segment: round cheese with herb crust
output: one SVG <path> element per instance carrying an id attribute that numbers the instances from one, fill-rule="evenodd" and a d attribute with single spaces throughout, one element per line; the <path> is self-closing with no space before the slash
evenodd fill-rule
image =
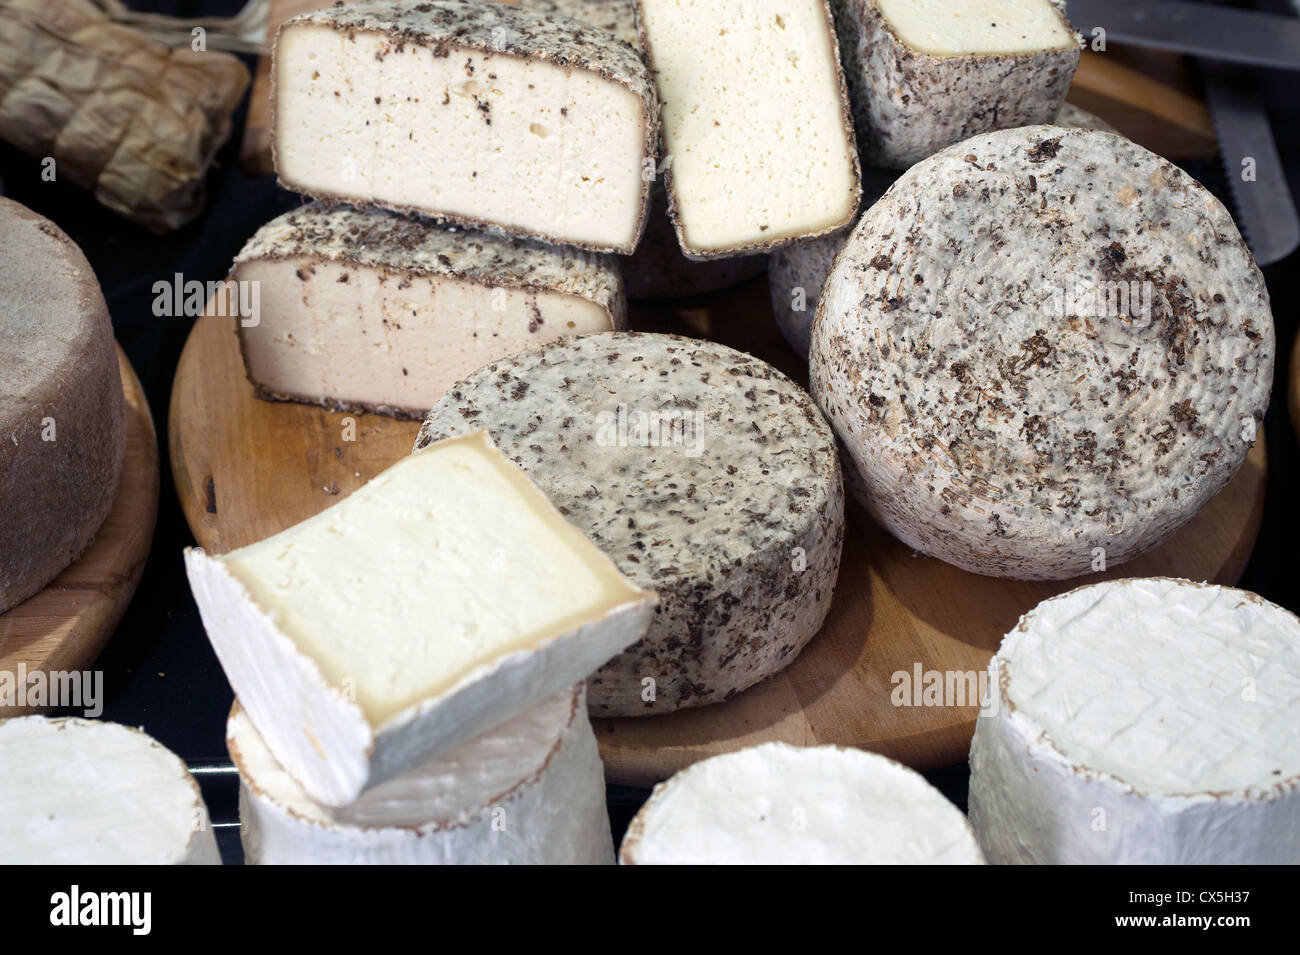
<path id="1" fill-rule="evenodd" d="M 252 864 L 611 864 L 615 858 L 605 799 L 603 768 L 586 708 L 582 684 L 556 695 L 418 768 L 373 787 L 350 805 L 333 809 L 310 798 L 276 760 L 237 701 L 227 723 L 227 747 L 240 775 L 241 836 L 247 861 Z"/>
<path id="2" fill-rule="evenodd" d="M 95 273 L 76 244 L 53 223 L 13 201 L 0 197 L 0 297 L 6 305 L 0 317 L 0 614 L 37 593 L 84 552 L 113 507 L 125 453 L 124 399 L 110 316 Z"/>
<path id="3" fill-rule="evenodd" d="M 143 732 L 111 722 L 73 718 L 51 719 L 34 716 L 0 720 L 0 864 L 138 865 L 221 864 L 216 842 L 200 789 L 182 760 Z"/>
<path id="4" fill-rule="evenodd" d="M 599 716 L 653 715 L 723 700 L 786 667 L 820 628 L 827 613 L 838 571 L 843 534 L 843 491 L 833 433 L 807 394 L 768 364 L 719 344 L 658 334 L 611 333 L 578 337 L 516 354 L 483 367 L 452 388 L 426 419 L 416 446 L 483 428 L 502 451 L 519 465 L 571 522 L 588 534 L 636 585 L 658 592 L 660 603 L 646 636 L 595 673 L 588 682 L 592 712 Z"/>
<path id="5" fill-rule="evenodd" d="M 1300 862 L 1300 622 L 1294 614 L 1241 590 L 1172 579 L 1126 579 L 1084 587 L 1039 604 L 1007 635 L 989 667 L 990 685 L 998 697 L 977 722 L 971 753 L 971 819 L 984 851 L 993 863 L 1080 864 L 1281 864 Z"/>
<path id="6" fill-rule="evenodd" d="M 631 823 L 619 853 L 622 864 L 712 865 L 861 864 L 982 864 L 984 860 L 965 816 L 918 773 L 880 755 L 832 746 L 796 747 L 781 743 L 769 743 L 700 761 L 660 784 Z"/>
<path id="7" fill-rule="evenodd" d="M 1223 205 L 1183 171 L 1128 140 L 1106 132 L 1042 126 L 987 133 L 944 150 L 910 169 L 858 222 L 823 289 L 811 340 L 812 391 L 838 433 L 861 484 L 863 504 L 880 523 L 914 549 L 976 573 L 1027 579 L 1065 578 L 1122 562 L 1158 544 L 1189 520 L 1236 472 L 1252 444 L 1268 403 L 1276 345 L 1268 297 L 1260 272 Z"/>

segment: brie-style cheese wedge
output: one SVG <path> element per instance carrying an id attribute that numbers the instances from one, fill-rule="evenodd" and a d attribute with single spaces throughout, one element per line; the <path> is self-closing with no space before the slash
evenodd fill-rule
<path id="1" fill-rule="evenodd" d="M 199 787 L 182 760 L 143 732 L 114 723 L 73 718 L 52 719 L 34 716 L 0 720 L 0 865 L 130 865 L 221 864 L 213 830 Z"/>
<path id="2" fill-rule="evenodd" d="M 258 287 L 259 311 L 256 322 L 240 321 L 238 333 L 248 377 L 262 398 L 317 403 L 333 409 L 376 411 L 403 417 L 423 416 L 455 381 L 491 360 L 565 336 L 622 329 L 626 323 L 626 303 L 618 267 L 612 257 L 410 218 L 388 211 L 311 203 L 271 221 L 255 234 L 236 259 L 231 278 L 242 288 Z"/>
<path id="3" fill-rule="evenodd" d="M 864 163 L 901 170 L 948 145 L 991 130 L 1050 122 L 1062 106 L 1079 59 L 1081 42 L 1066 18 L 1064 0 L 831 0 L 853 104 L 856 129 Z"/>
<path id="4" fill-rule="evenodd" d="M 988 671 L 998 699 L 978 721 L 971 749 L 970 820 L 991 863 L 1085 864 L 1293 864 L 1300 860 L 1300 622 L 1294 614 L 1242 590 L 1164 578 L 1119 580 L 1083 587 L 1039 604 L 1005 638 Z"/>
<path id="5" fill-rule="evenodd" d="M 425 762 L 582 679 L 644 634 L 656 602 L 653 594 L 638 589 L 479 432 L 414 453 L 329 509 L 265 540 L 217 557 L 192 548 L 185 552 L 187 572 L 210 640 L 240 701 L 276 758 L 315 800 L 334 807 L 353 802 L 368 788 Z"/>
<path id="6" fill-rule="evenodd" d="M 833 746 L 796 747 L 781 743 L 769 743 L 700 761 L 661 783 L 631 823 L 619 854 L 623 864 L 983 864 L 983 859 L 965 816 L 919 774 L 881 755 Z"/>
<path id="7" fill-rule="evenodd" d="M 615 856 L 605 798 L 603 769 L 580 684 L 553 696 L 485 733 L 404 774 L 376 786 L 347 807 L 331 808 L 312 800 L 274 758 L 245 712 L 236 703 L 227 725 L 227 746 L 241 780 L 240 805 L 241 838 L 248 864 L 612 864 Z"/>
<path id="8" fill-rule="evenodd" d="M 773 3 L 732 0 L 697 3 L 687 0 L 637 0 L 639 28 L 662 106 L 666 178 L 672 215 L 683 252 L 691 258 L 721 257 L 766 250 L 794 240 L 825 234 L 849 224 L 857 209 L 861 192 L 857 152 L 836 38 L 826 0 L 781 0 Z"/>
<path id="9" fill-rule="evenodd" d="M 562 16 L 543 16 L 486 0 L 432 0 L 416 4 L 377 0 L 333 5 L 286 21 L 276 35 L 272 84 L 275 165 L 284 186 L 318 197 L 426 213 L 465 224 L 492 225 L 522 235 L 604 251 L 632 252 L 643 229 L 658 142 L 658 104 L 644 63 L 636 50 L 607 33 Z"/>

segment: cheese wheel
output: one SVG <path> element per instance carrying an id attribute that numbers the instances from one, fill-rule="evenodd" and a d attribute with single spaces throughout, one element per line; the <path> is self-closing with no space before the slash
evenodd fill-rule
<path id="1" fill-rule="evenodd" d="M 1300 862 L 1300 621 L 1293 614 L 1242 590 L 1170 579 L 1126 579 L 1084 587 L 1039 604 L 1007 636 L 988 667 L 996 703 L 978 720 L 971 750 L 971 819 L 989 861 L 997 863 L 1231 864 Z"/>
<path id="2" fill-rule="evenodd" d="M 659 785 L 631 823 L 619 854 L 623 864 L 983 864 L 983 859 L 965 816 L 919 774 L 878 754 L 832 746 L 796 747 L 781 743 L 769 743 L 698 762 Z"/>
<path id="3" fill-rule="evenodd" d="M 240 820 L 246 862 L 258 864 L 612 864 L 613 844 L 605 803 L 603 769 L 579 684 L 422 766 L 371 789 L 352 805 L 332 809 L 311 799 L 278 764 L 237 702 L 227 726 L 227 747 L 240 775 Z"/>
<path id="4" fill-rule="evenodd" d="M 593 714 L 600 716 L 651 715 L 722 700 L 787 666 L 818 630 L 830 607 L 843 539 L 843 491 L 833 434 L 807 394 L 769 365 L 722 345 L 663 334 L 609 333 L 571 338 L 486 365 L 452 388 L 427 417 L 416 446 L 482 427 L 573 524 L 589 536 L 636 585 L 659 594 L 660 604 L 644 637 L 598 670 L 588 683 Z"/>
<path id="5" fill-rule="evenodd" d="M 125 450 L 124 402 L 111 321 L 98 281 L 81 251 L 59 227 L 15 202 L 0 197 L 0 299 L 6 303 L 0 318 L 0 543 L 0 614 L 41 590 L 86 550 L 113 506 Z"/>
<path id="6" fill-rule="evenodd" d="M 73 718 L 55 719 L 33 716 L 0 721 L 0 864 L 126 865 L 221 864 L 215 839 L 201 791 L 182 760 L 141 731 L 113 723 Z"/>
<path id="7" fill-rule="evenodd" d="M 864 487 L 864 504 L 877 521 L 913 548 L 976 573 L 1027 579 L 1066 578 L 1120 563 L 1166 540 L 1224 486 L 1243 462 L 1267 408 L 1275 351 L 1273 322 L 1263 278 L 1225 208 L 1211 194 L 1175 166 L 1122 137 L 1100 131 L 1039 126 L 983 134 L 914 165 L 859 221 L 823 288 L 812 336 L 810 375 L 813 393 L 834 426 Z"/>

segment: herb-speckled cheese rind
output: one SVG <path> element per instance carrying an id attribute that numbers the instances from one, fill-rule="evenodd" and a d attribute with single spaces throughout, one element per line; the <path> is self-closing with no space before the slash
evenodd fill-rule
<path id="1" fill-rule="evenodd" d="M 615 333 L 578 337 L 521 353 L 480 369 L 456 387 L 430 412 L 416 445 L 485 427 L 499 447 L 543 490 L 566 518 L 587 533 L 630 580 L 658 591 L 660 605 L 644 638 L 601 668 L 588 682 L 592 712 L 599 716 L 651 715 L 725 699 L 787 666 L 819 628 L 827 613 L 838 571 L 843 533 L 843 490 L 833 434 L 808 395 L 769 365 L 722 345 L 665 335 Z M 677 415 L 679 440 L 636 425 L 654 416 L 667 424 Z M 654 680 L 654 700 L 643 699 L 644 680 Z"/>
<path id="2" fill-rule="evenodd" d="M 79 247 L 53 223 L 13 201 L 0 197 L 0 295 L 5 303 L 0 328 L 0 614 L 36 594 L 83 553 L 110 512 L 117 491 L 125 453 L 124 401 L 111 321 L 99 283 Z"/>
<path id="3" fill-rule="evenodd" d="M 519 7 L 528 12 L 540 15 L 568 17 L 610 34 L 639 52 L 641 48 L 636 22 L 635 0 L 520 0 Z"/>
<path id="4" fill-rule="evenodd" d="M 533 12 L 485 0 L 431 0 L 413 5 L 388 0 L 360 0 L 299 15 L 280 24 L 273 46 L 277 51 L 286 32 L 305 23 L 336 29 L 345 41 L 363 32 L 384 35 L 390 40 L 385 50 L 401 53 L 409 46 L 427 50 L 436 59 L 464 53 L 487 58 L 478 67 L 486 69 L 494 56 L 549 64 L 567 72 L 583 71 L 625 88 L 639 103 L 642 136 L 641 165 L 652 163 L 659 150 L 659 105 L 654 87 L 640 52 L 603 30 L 564 16 Z M 556 244 L 573 244 L 596 251 L 631 253 L 639 240 L 648 213 L 651 178 L 641 174 L 640 195 L 631 198 L 636 202 L 635 228 L 619 241 L 590 240 L 550 228 L 525 228 L 488 217 L 450 212 L 433 203 L 404 200 L 383 200 L 303 187 L 284 178 L 279 135 L 281 117 L 278 77 L 279 65 L 274 60 L 271 81 L 273 116 L 273 158 L 282 186 L 319 198 L 340 200 L 435 216 L 446 221 L 522 235 Z M 599 178 L 594 168 L 583 176 L 592 182 Z M 490 101 L 482 119 L 490 124 Z M 467 76 L 476 67 L 466 64 Z"/>
<path id="5" fill-rule="evenodd" d="M 989 683 L 999 696 L 977 722 L 971 750 L 970 817 L 986 855 L 995 864 L 1293 864 L 1300 860 L 1300 619 L 1249 592 L 1164 578 L 1116 580 L 1081 588 L 1039 604 L 1007 635 L 989 667 Z"/>
<path id="6" fill-rule="evenodd" d="M 1050 122 L 1062 106 L 1079 59 L 1079 46 L 1013 54 L 935 55 L 913 49 L 901 40 L 874 0 L 831 0 L 851 96 L 860 151 L 864 163 L 903 170 L 938 150 L 969 137 L 992 130 Z M 1073 32 L 1065 17 L 1064 3 L 1053 1 L 1067 30 Z"/>
<path id="7" fill-rule="evenodd" d="M 797 747 L 782 743 L 767 743 L 699 761 L 658 786 L 630 825 L 620 850 L 620 862 L 634 865 L 929 864 L 983 864 L 983 858 L 968 821 L 957 808 L 916 772 L 878 754 L 834 746 Z"/>
<path id="8" fill-rule="evenodd" d="M 770 292 L 774 317 L 787 342 L 803 359 L 808 357 L 812 325 L 821 290 L 839 252 L 851 232 L 851 228 L 830 235 L 792 244 L 774 252 L 768 266 Z M 870 208 L 888 189 L 899 176 L 897 171 L 867 167 L 863 169 L 864 208 Z M 1097 116 L 1067 103 L 1057 116 L 1054 125 L 1073 128 L 1089 128 L 1117 132 Z"/>
<path id="9" fill-rule="evenodd" d="M 626 326 L 626 300 L 617 262 L 610 256 L 407 217 L 385 210 L 312 203 L 272 220 L 254 235 L 236 259 L 232 279 L 260 284 L 260 312 L 256 324 L 238 324 L 246 373 L 261 398 L 320 404 L 333 410 L 355 410 L 421 418 L 450 384 L 485 362 L 525 347 L 569 334 L 620 329 Z"/>
<path id="10" fill-rule="evenodd" d="M 976 573 L 1031 579 L 1064 578 L 1089 572 L 1100 555 L 1110 567 L 1153 547 L 1185 523 L 1230 480 L 1245 457 L 1267 406 L 1275 351 L 1273 323 L 1263 277 L 1222 204 L 1181 170 L 1122 137 L 1099 131 L 1028 126 L 974 137 L 912 167 L 859 222 L 826 282 L 813 327 L 810 377 L 814 394 L 838 433 L 863 486 L 864 505 L 883 526 L 917 550 Z"/>
<path id="11" fill-rule="evenodd" d="M 273 757 L 245 712 L 236 703 L 227 725 L 227 746 L 241 779 L 240 807 L 241 837 L 249 864 L 611 864 L 613 848 L 606 805 L 603 769 L 580 685 L 553 697 L 439 757 L 369 791 L 351 805 L 334 809 L 312 800 Z"/>

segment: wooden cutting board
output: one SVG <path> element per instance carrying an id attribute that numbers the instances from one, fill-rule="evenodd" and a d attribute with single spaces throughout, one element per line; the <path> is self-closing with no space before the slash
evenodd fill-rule
<path id="1" fill-rule="evenodd" d="M 833 743 L 869 748 L 923 769 L 964 761 L 976 716 L 974 707 L 893 706 L 893 674 L 932 671 L 981 671 L 1004 633 L 1036 602 L 1095 578 L 1053 583 L 1028 583 L 980 577 L 913 553 L 852 508 L 833 610 L 823 630 L 787 671 L 723 704 L 646 719 L 597 719 L 596 729 L 610 782 L 648 786 L 700 758 L 764 741 L 781 740 L 796 744 Z M 169 422 L 171 463 L 183 510 L 199 544 L 219 553 L 263 538 L 325 509 L 412 450 L 419 423 L 257 400 L 244 375 L 231 318 L 205 317 L 196 322 L 176 372 Z M 1166 575 L 1233 584 L 1245 567 L 1262 519 L 1267 456 L 1261 439 L 1236 479 L 1189 526 L 1161 548 L 1105 576 Z M 633 305 L 633 328 L 707 337 L 755 354 L 806 384 L 804 363 L 785 345 L 771 316 L 765 276 L 695 302 L 691 307 Z"/>
<path id="2" fill-rule="evenodd" d="M 29 675 L 36 671 L 75 671 L 90 668 L 120 620 L 139 582 L 152 541 L 159 494 L 159 458 L 154 425 L 142 387 L 121 347 L 117 349 L 125 400 L 126 446 L 122 476 L 113 508 L 89 548 L 42 591 L 0 616 L 0 670 L 16 675 L 21 664 Z M 40 707 L 4 707 L 0 719 L 42 711 Z"/>

